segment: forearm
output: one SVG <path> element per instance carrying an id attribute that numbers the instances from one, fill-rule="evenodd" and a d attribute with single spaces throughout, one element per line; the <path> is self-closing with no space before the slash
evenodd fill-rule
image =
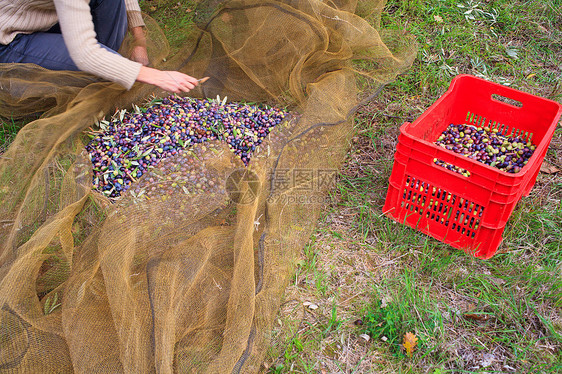
<path id="1" fill-rule="evenodd" d="M 130 29 L 131 33 L 135 39 L 135 40 L 144 41 L 146 44 L 146 36 L 144 27 L 140 26 L 137 26 Z"/>
<path id="2" fill-rule="evenodd" d="M 133 45 L 135 47 L 142 47 L 146 49 L 147 44 L 146 41 L 146 32 L 144 27 L 138 26 L 137 27 L 131 28 L 130 31 L 132 35 L 134 40 Z"/>

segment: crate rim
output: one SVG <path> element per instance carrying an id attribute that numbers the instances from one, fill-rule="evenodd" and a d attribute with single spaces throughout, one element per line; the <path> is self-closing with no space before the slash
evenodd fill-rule
<path id="1" fill-rule="evenodd" d="M 531 93 L 524 91 L 505 85 L 480 77 L 475 76 L 470 74 L 460 74 L 452 78 L 450 85 L 446 92 L 444 92 L 442 96 L 446 95 L 450 91 L 452 91 L 459 80 L 466 79 L 471 79 L 480 81 L 505 90 L 512 91 L 528 95 L 534 96 L 541 99 L 541 101 L 549 102 L 559 107 L 558 114 L 562 113 L 562 104 L 556 101 L 550 99 L 535 95 Z"/>
<path id="2" fill-rule="evenodd" d="M 547 148 L 544 141 L 540 149 L 541 144 L 536 144 L 536 149 L 526 165 L 518 173 L 509 173 L 467 157 L 446 149 L 426 140 L 412 136 L 406 132 L 407 128 L 418 121 L 426 112 L 440 104 L 444 97 L 453 92 L 459 81 L 466 79 L 479 81 L 501 89 L 520 93 L 537 97 L 542 101 L 551 103 L 551 105 L 555 105 L 558 109 L 554 118 L 557 118 L 555 125 L 548 129 L 544 138 L 549 140 L 549 144 L 562 115 L 562 104 L 550 99 L 537 96 L 530 93 L 497 83 L 487 79 L 468 74 L 459 74 L 452 79 L 448 89 L 430 106 L 426 108 L 422 114 L 412 121 L 406 121 L 400 127 L 400 134 L 407 137 L 412 140 L 422 143 L 439 152 L 443 151 L 447 154 L 456 158 L 465 158 L 471 165 L 482 166 L 490 170 L 498 173 L 504 177 L 516 179 L 524 177 L 531 168 L 533 161 L 535 161 L 543 147 Z"/>

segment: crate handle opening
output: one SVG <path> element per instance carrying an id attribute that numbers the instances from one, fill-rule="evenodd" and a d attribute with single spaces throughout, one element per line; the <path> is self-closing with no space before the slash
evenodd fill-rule
<path id="1" fill-rule="evenodd" d="M 453 164 L 449 163 L 437 158 L 434 158 L 432 166 L 442 168 L 449 171 L 457 174 L 463 177 L 468 178 L 471 176 L 471 172 L 467 170 Z"/>
<path id="2" fill-rule="evenodd" d="M 523 107 L 523 103 L 517 100 L 511 99 L 511 98 L 496 94 L 492 94 L 491 96 L 492 100 L 493 100 L 512 106 L 517 108 L 521 108 Z"/>

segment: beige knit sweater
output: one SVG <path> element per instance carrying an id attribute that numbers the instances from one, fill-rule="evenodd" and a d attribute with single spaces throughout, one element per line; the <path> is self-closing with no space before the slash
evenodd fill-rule
<path id="1" fill-rule="evenodd" d="M 111 81 L 117 82 L 129 90 L 140 72 L 141 64 L 105 50 L 98 45 L 89 6 L 89 0 L 0 0 L 0 44 L 8 45 L 19 33 L 29 34 L 38 31 L 46 31 L 59 22 L 65 43 L 72 59 L 79 69 Z M 129 28 L 144 25 L 137 0 L 125 0 Z"/>

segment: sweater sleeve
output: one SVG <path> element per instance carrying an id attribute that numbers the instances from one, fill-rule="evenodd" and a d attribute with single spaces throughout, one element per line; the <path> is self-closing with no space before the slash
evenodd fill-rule
<path id="1" fill-rule="evenodd" d="M 120 84 L 127 89 L 131 88 L 139 74 L 142 65 L 103 48 L 98 43 L 89 6 L 89 0 L 54 0 L 58 18 L 65 44 L 74 63 L 81 70 Z M 132 1 L 127 0 L 127 4 Z"/>
<path id="2" fill-rule="evenodd" d="M 127 15 L 128 25 L 129 29 L 134 27 L 141 26 L 145 26 L 142 16 L 140 7 L 137 0 L 125 0 L 125 4 L 127 11 Z"/>

